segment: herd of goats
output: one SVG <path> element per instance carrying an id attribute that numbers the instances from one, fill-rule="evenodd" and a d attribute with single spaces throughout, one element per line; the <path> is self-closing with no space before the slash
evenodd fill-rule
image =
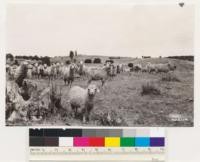
<path id="1" fill-rule="evenodd" d="M 137 72 L 156 73 L 167 73 L 176 69 L 176 65 L 169 62 L 165 63 L 153 64 L 149 62 L 145 65 L 132 63 L 132 67 L 124 64 L 116 64 L 108 61 L 104 65 L 100 66 L 93 65 L 95 66 L 85 64 L 83 61 L 73 62 L 73 59 L 70 64 L 58 63 L 52 63 L 49 67 L 47 64 L 39 63 L 31 63 L 31 61 L 25 60 L 19 65 L 6 65 L 6 77 L 7 81 L 6 86 L 6 120 L 13 122 L 17 117 L 24 120 L 30 119 L 26 110 L 24 114 L 24 105 L 27 105 L 27 102 L 30 97 L 27 98 L 27 94 L 31 93 L 26 80 L 39 79 L 48 79 L 49 84 L 54 80 L 59 79 L 63 79 L 65 86 L 67 83 L 70 88 L 68 93 L 69 97 L 69 101 L 73 118 L 76 118 L 77 116 L 81 116 L 82 122 L 85 123 L 90 120 L 90 113 L 93 108 L 94 104 L 94 100 L 95 94 L 99 92 L 99 87 L 91 82 L 94 81 L 101 81 L 102 87 L 108 78 L 111 78 L 121 73 Z M 78 75 L 79 78 L 84 77 L 87 79 L 88 86 L 87 88 L 83 88 L 79 86 L 73 86 L 72 83 Z M 14 81 L 15 86 L 13 88 L 13 84 L 9 83 Z"/>

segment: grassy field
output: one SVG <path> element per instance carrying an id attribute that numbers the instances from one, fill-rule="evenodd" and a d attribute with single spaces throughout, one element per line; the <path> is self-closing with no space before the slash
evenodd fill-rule
<path id="1" fill-rule="evenodd" d="M 100 92 L 96 95 L 94 108 L 91 114 L 91 120 L 84 126 L 170 126 L 193 126 L 193 104 L 194 66 L 193 62 L 189 61 L 161 58 L 139 59 L 122 58 L 114 61 L 117 63 L 123 63 L 127 64 L 129 62 L 140 63 L 145 65 L 146 62 L 157 63 L 164 63 L 170 61 L 174 63 L 178 68 L 171 74 L 152 74 L 139 72 L 123 73 L 107 81 L 104 87 L 101 87 L 99 81 L 95 81 L 100 87 Z M 84 125 L 81 120 L 72 118 L 70 114 L 70 106 L 68 100 L 68 95 L 69 87 L 64 86 L 64 81 L 60 79 L 54 81 L 57 86 L 61 88 L 61 103 L 64 109 L 62 112 L 58 112 L 54 115 L 50 115 L 47 119 L 35 122 L 17 123 L 17 125 L 65 125 L 76 126 Z M 37 80 L 37 79 L 32 80 L 38 84 L 38 89 L 41 90 L 48 87 L 48 82 L 44 79 Z M 78 85 L 82 87 L 87 87 L 87 79 L 77 78 L 73 83 L 73 85 Z M 159 92 L 158 94 L 142 93 L 144 89 L 147 85 Z M 106 118 L 109 113 L 114 120 L 120 120 L 116 124 L 106 122 Z M 170 79 L 167 81 L 161 78 L 169 77 L 173 76 L 175 79 Z M 61 61 L 58 57 L 55 61 Z M 102 60 L 109 59 L 104 57 Z"/>

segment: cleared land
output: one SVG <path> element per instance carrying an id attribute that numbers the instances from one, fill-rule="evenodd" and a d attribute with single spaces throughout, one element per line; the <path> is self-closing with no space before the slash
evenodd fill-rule
<path id="1" fill-rule="evenodd" d="M 175 71 L 169 74 L 153 74 L 138 72 L 124 72 L 111 79 L 106 82 L 105 86 L 100 88 L 100 92 L 96 95 L 94 108 L 91 113 L 91 120 L 86 124 L 82 124 L 81 120 L 72 118 L 70 111 L 71 111 L 68 99 L 68 95 L 69 87 L 65 86 L 63 80 L 61 79 L 54 80 L 54 82 L 61 91 L 61 104 L 63 108 L 62 110 L 58 111 L 54 114 L 49 114 L 46 119 L 43 119 L 39 121 L 33 121 L 25 122 L 21 121 L 14 123 L 14 125 L 63 125 L 78 126 L 82 125 L 89 126 L 170 126 L 193 126 L 193 109 L 194 63 L 190 61 L 162 58 L 138 59 L 123 58 L 115 60 L 115 63 L 122 63 L 126 64 L 130 62 L 145 64 L 148 62 L 155 63 L 161 63 L 170 62 L 174 63 L 177 67 Z M 38 84 L 37 92 L 40 92 L 49 86 L 47 79 L 33 79 L 32 81 Z M 147 84 L 160 92 L 157 94 L 142 93 L 142 86 L 146 86 Z M 76 78 L 72 85 L 78 85 L 82 87 L 87 87 L 87 78 Z M 54 61 L 61 61 L 60 57 L 53 60 Z M 7 121 L 7 125 L 13 125 L 13 124 Z M 108 58 L 100 57 L 103 61 Z M 112 119 L 108 122 L 108 115 Z M 100 86 L 100 82 L 94 82 Z M 85 57 L 83 56 L 78 59 L 82 59 Z"/>

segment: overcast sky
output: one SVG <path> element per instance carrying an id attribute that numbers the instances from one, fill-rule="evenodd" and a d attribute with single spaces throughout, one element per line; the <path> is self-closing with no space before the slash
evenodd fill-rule
<path id="1" fill-rule="evenodd" d="M 9 4 L 7 8 L 6 39 L 6 43 L 7 47 L 6 52 L 12 53 L 15 55 L 40 55 L 59 56 L 68 55 L 70 50 L 77 50 L 80 54 L 95 55 L 124 56 L 139 57 L 143 55 L 159 56 L 180 55 L 188 55 L 192 54 L 193 44 L 194 20 L 194 6 L 190 5 L 187 5 L 182 8 L 175 4 L 161 5 L 109 5 L 95 4 L 91 5 L 61 4 Z"/>

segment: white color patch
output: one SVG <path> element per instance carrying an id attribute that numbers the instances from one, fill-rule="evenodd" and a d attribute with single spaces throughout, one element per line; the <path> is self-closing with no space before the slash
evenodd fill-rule
<path id="1" fill-rule="evenodd" d="M 150 129 L 150 137 L 165 137 L 165 132 L 164 128 L 154 128 Z"/>
<path id="2" fill-rule="evenodd" d="M 59 137 L 59 145 L 60 147 L 65 146 L 66 147 L 67 146 L 68 147 L 73 146 L 73 137 Z"/>

